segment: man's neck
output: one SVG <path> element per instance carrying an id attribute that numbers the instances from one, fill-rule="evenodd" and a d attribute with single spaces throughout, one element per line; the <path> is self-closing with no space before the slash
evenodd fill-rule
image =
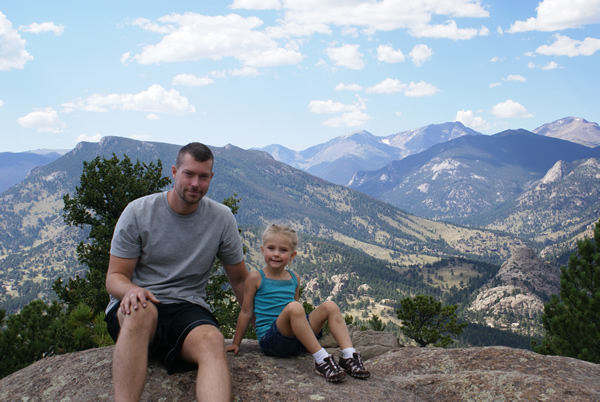
<path id="1" fill-rule="evenodd" d="M 180 198 L 173 188 L 167 192 L 167 197 L 168 203 L 171 209 L 176 213 L 180 215 L 188 215 L 194 213 L 198 209 L 199 203 L 191 204 L 187 203 Z"/>

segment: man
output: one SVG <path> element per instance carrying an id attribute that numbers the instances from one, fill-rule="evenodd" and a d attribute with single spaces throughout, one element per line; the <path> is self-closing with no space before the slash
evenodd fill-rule
<path id="1" fill-rule="evenodd" d="M 109 332 L 116 341 L 113 359 L 113 381 L 116 401 L 139 400 L 145 383 L 149 352 L 160 356 L 170 373 L 181 370 L 187 361 L 197 368 L 196 396 L 198 400 L 231 400 L 231 380 L 223 338 L 205 300 L 205 291 L 214 257 L 219 256 L 239 304 L 243 303 L 243 284 L 247 274 L 241 241 L 235 219 L 229 208 L 205 197 L 212 179 L 214 158 L 209 148 L 199 143 L 191 143 L 180 149 L 172 172 L 174 187 L 169 191 L 143 197 L 130 203 L 123 212 L 116 226 L 111 245 L 109 266 L 105 285 L 112 299 L 106 309 Z"/>

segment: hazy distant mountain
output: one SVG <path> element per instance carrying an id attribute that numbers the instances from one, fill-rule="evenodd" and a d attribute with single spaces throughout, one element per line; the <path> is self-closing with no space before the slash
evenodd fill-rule
<path id="1" fill-rule="evenodd" d="M 452 123 L 434 124 L 384 137 L 378 137 L 366 131 L 359 131 L 335 138 L 325 143 L 311 147 L 303 151 L 297 152 L 279 145 L 271 145 L 260 149 L 270 154 L 277 160 L 310 173 L 316 176 L 337 184 L 347 184 L 356 171 L 376 170 L 391 162 L 422 151 L 436 144 L 466 135 L 479 135 L 481 134 L 466 127 L 459 122 Z"/>
<path id="2" fill-rule="evenodd" d="M 0 193 L 22 181 L 33 167 L 45 165 L 59 158 L 66 151 L 60 150 L 35 150 L 37 151 L 19 152 L 21 153 L 0 152 Z"/>
<path id="3" fill-rule="evenodd" d="M 534 134 L 525 130 L 509 130 L 492 136 L 465 136 L 434 146 L 423 152 L 392 163 L 377 171 L 357 173 L 349 184 L 351 188 L 359 190 L 416 215 L 482 226 L 488 223 L 489 216 L 502 207 L 507 207 L 527 190 L 533 182 L 542 178 L 560 160 L 568 162 L 600 156 L 600 148 L 592 149 L 575 143 Z M 540 227 L 536 225 L 527 228 L 507 222 L 502 228 L 523 235 L 533 236 Z M 538 203 L 531 206 L 532 216 L 525 214 L 522 219 L 527 222 L 540 221 L 534 216 L 545 213 L 542 204 Z M 544 215 L 553 223 L 553 228 L 564 227 L 569 222 Z M 600 187 L 600 179 L 590 178 L 592 185 Z M 592 196 L 587 198 L 588 202 L 596 203 L 600 201 Z M 506 211 L 505 215 L 510 216 L 513 211 Z M 564 208 L 567 204 L 558 204 Z"/>
<path id="4" fill-rule="evenodd" d="M 557 138 L 581 144 L 591 148 L 600 146 L 600 127 L 597 123 L 589 122 L 584 119 L 576 117 L 567 117 L 555 121 L 551 123 L 545 124 L 533 130 L 534 133 L 545 136 Z"/>

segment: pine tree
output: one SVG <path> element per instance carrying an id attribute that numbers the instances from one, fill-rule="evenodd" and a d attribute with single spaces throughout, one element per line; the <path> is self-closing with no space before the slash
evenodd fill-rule
<path id="1" fill-rule="evenodd" d="M 567 268 L 561 266 L 560 295 L 553 295 L 550 300 L 545 306 L 542 320 L 545 333 L 545 337 L 539 344 L 533 341 L 533 350 L 539 353 L 572 357 L 600 364 L 600 220 L 595 226 L 593 239 L 587 238 L 577 243 L 577 251 L 571 254 Z"/>
<path id="2" fill-rule="evenodd" d="M 468 323 L 457 323 L 457 305 L 453 305 L 443 306 L 441 302 L 434 300 L 432 296 L 418 295 L 414 299 L 409 297 L 405 298 L 400 301 L 402 307 L 396 311 L 398 318 L 402 320 L 401 330 L 405 335 L 414 340 L 422 347 L 432 344 L 435 346 L 447 347 L 453 342 L 452 335 L 459 336 Z"/>
<path id="3" fill-rule="evenodd" d="M 83 162 L 83 172 L 80 179 L 80 185 L 76 188 L 74 196 L 64 195 L 64 221 L 70 226 L 89 228 L 88 242 L 80 242 L 77 248 L 78 259 L 81 264 L 86 265 L 89 269 L 85 277 L 70 278 L 65 284 L 60 277 L 54 284 L 53 289 L 70 311 L 82 303 L 86 304 L 96 313 L 103 311 L 108 302 L 108 295 L 105 289 L 105 280 L 108 267 L 110 245 L 115 226 L 122 212 L 129 202 L 146 195 L 162 191 L 170 182 L 170 178 L 162 176 L 162 162 L 146 164 L 138 161 L 134 165 L 126 154 L 121 161 L 114 153 L 112 158 L 97 157 L 90 162 Z"/>

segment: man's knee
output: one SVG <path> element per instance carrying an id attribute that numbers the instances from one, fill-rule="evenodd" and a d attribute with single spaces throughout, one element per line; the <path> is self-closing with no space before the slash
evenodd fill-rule
<path id="1" fill-rule="evenodd" d="M 144 334 L 153 335 L 158 321 L 158 312 L 156 307 L 153 303 L 149 303 L 145 308 L 141 307 L 136 310 L 132 310 L 130 315 L 124 315 L 119 308 L 118 314 L 119 322 L 121 328 L 119 333 L 128 332 L 139 335 Z"/>
<path id="2" fill-rule="evenodd" d="M 185 359 L 189 361 L 196 362 L 204 356 L 218 354 L 225 354 L 225 345 L 224 338 L 220 331 L 215 327 L 211 325 L 202 325 L 195 328 L 186 336 L 182 349 L 182 354 Z"/>

